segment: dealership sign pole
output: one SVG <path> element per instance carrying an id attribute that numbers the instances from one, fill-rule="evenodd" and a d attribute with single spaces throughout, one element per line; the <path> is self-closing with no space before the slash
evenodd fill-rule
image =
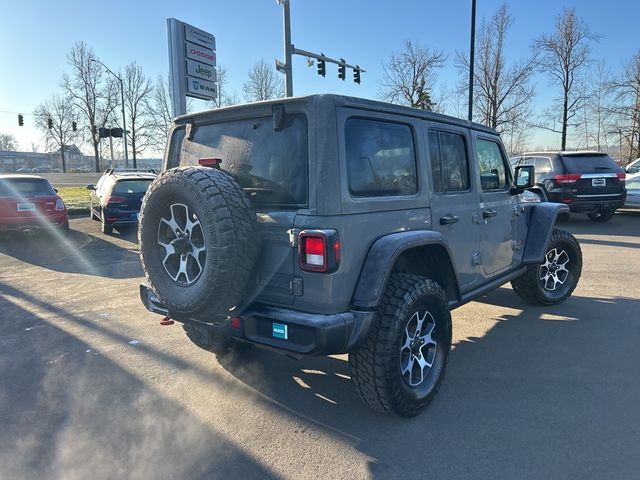
<path id="1" fill-rule="evenodd" d="M 172 113 L 174 117 L 186 113 L 186 96 L 207 100 L 217 99 L 216 48 L 214 35 L 170 17 L 167 21 L 169 46 L 170 82 L 172 105 Z"/>

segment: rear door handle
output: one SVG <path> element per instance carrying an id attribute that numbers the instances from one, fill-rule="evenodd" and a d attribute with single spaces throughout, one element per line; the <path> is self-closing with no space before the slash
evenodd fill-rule
<path id="1" fill-rule="evenodd" d="M 486 218 L 491 218 L 497 215 L 498 212 L 492 209 L 488 209 L 483 211 L 483 218 L 488 219 Z"/>
<path id="2" fill-rule="evenodd" d="M 455 223 L 459 221 L 459 217 L 454 215 L 449 214 L 440 218 L 440 224 L 443 225 L 450 225 Z"/>

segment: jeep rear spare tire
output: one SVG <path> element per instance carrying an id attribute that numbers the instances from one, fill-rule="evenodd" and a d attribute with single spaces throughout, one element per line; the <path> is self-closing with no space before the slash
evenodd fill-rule
<path id="1" fill-rule="evenodd" d="M 157 178 L 150 187 L 142 204 L 139 230 L 140 254 L 143 268 L 150 287 L 164 305 L 173 311 L 185 314 L 205 313 L 209 315 L 224 316 L 242 300 L 252 275 L 255 257 L 254 232 L 255 215 L 248 199 L 233 176 L 219 169 L 202 167 L 184 167 L 169 170 Z"/>

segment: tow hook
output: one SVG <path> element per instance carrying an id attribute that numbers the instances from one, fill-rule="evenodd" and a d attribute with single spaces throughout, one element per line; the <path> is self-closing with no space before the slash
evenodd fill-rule
<path id="1" fill-rule="evenodd" d="M 160 325 L 165 326 L 169 325 L 173 325 L 175 322 L 169 316 L 165 316 L 160 322 Z"/>

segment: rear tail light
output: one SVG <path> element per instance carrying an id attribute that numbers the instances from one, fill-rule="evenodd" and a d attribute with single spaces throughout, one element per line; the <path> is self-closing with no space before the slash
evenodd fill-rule
<path id="1" fill-rule="evenodd" d="M 617 177 L 619 181 L 625 181 L 626 177 L 626 173 L 622 172 L 618 172 L 620 173 L 617 173 Z"/>
<path id="2" fill-rule="evenodd" d="M 337 232 L 334 230 L 304 230 L 299 235 L 299 240 L 298 242 L 300 266 L 303 271 L 329 273 L 336 271 L 339 265 L 340 259 L 340 244 Z"/>
<path id="3" fill-rule="evenodd" d="M 112 196 L 108 197 L 107 198 L 107 205 L 112 205 L 117 204 L 124 203 L 128 200 L 124 197 Z"/>
<path id="4" fill-rule="evenodd" d="M 554 177 L 557 184 L 569 184 L 577 182 L 581 178 L 581 174 L 563 174 L 561 175 L 557 175 Z"/>
<path id="5" fill-rule="evenodd" d="M 220 164 L 222 160 L 221 158 L 200 158 L 198 161 L 199 165 L 201 166 L 215 168 L 220 168 Z"/>
<path id="6" fill-rule="evenodd" d="M 66 207 L 62 199 L 61 198 L 57 198 L 55 207 L 55 211 L 64 211 Z"/>

